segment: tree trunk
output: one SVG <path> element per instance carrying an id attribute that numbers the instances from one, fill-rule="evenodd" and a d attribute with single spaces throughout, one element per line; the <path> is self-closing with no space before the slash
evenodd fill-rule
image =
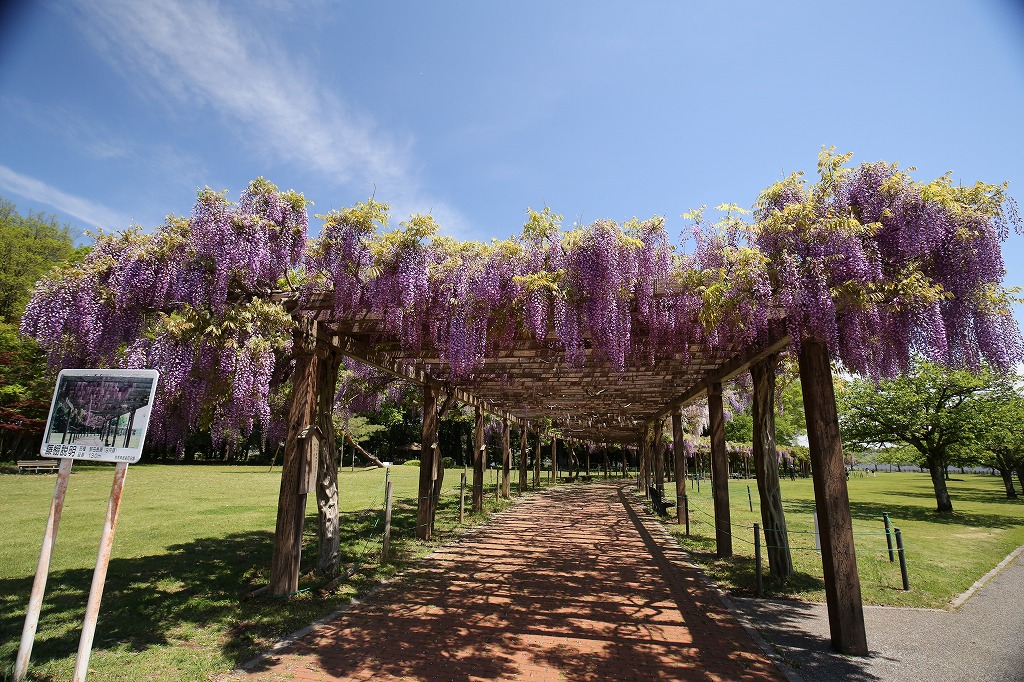
<path id="1" fill-rule="evenodd" d="M 775 436 L 775 372 L 778 355 L 772 354 L 762 362 L 754 365 L 750 368 L 753 384 L 752 414 L 753 418 L 753 453 L 756 480 L 760 501 L 762 521 L 766 542 L 771 575 L 782 578 L 793 575 L 793 568 L 778 472 L 778 459 Z"/>
<path id="2" fill-rule="evenodd" d="M 1023 494 L 1024 492 L 1024 459 L 1022 459 L 1015 469 L 1020 486 Z"/>
<path id="3" fill-rule="evenodd" d="M 936 499 L 938 512 L 953 512 L 953 507 L 948 492 L 944 475 L 945 469 L 937 455 L 934 459 L 929 458 L 928 463 L 928 467 L 933 486 Z"/>
<path id="4" fill-rule="evenodd" d="M 317 498 L 319 523 L 317 572 L 322 576 L 332 577 L 338 574 L 340 567 L 339 545 L 340 541 L 338 498 L 338 469 L 337 444 L 333 421 L 334 397 L 341 360 L 340 354 L 330 351 L 320 358 L 318 365 L 318 408 L 317 423 L 323 438 L 318 459 L 317 482 Z"/>
<path id="5" fill-rule="evenodd" d="M 998 470 L 1002 478 L 1006 492 L 1007 499 L 1017 499 L 1017 495 L 1013 481 L 1013 471 L 1008 468 L 999 468 Z"/>
<path id="6" fill-rule="evenodd" d="M 378 467 L 382 467 L 384 466 L 382 461 L 374 455 L 363 448 L 356 442 L 354 440 L 350 434 L 346 432 L 343 435 L 344 438 L 353 448 L 354 453 L 357 452 L 368 460 L 369 462 Z M 421 452 L 421 459 L 422 457 L 422 450 Z"/>

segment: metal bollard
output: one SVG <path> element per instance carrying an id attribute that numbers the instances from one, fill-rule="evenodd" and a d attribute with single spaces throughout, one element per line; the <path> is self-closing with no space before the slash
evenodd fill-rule
<path id="1" fill-rule="evenodd" d="M 897 549 L 899 555 L 901 572 L 904 591 L 910 591 L 906 560 L 905 551 L 903 545 L 901 532 L 899 528 L 895 528 L 894 531 L 896 539 Z"/>
<path id="2" fill-rule="evenodd" d="M 888 513 L 883 513 L 883 518 L 885 529 L 889 560 L 891 563 L 895 561 L 892 537 L 892 527 L 890 518 Z"/>
<path id="3" fill-rule="evenodd" d="M 760 597 L 763 593 L 763 577 L 761 556 L 760 529 L 758 522 L 753 524 L 754 533 L 755 555 L 756 577 L 756 594 Z"/>

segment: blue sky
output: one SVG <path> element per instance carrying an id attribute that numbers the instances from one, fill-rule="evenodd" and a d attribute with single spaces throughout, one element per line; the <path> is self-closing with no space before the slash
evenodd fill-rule
<path id="1" fill-rule="evenodd" d="M 684 226 L 679 214 L 702 204 L 753 204 L 760 190 L 793 170 L 813 171 L 822 144 L 855 153 L 855 160 L 898 161 L 926 180 L 952 169 L 958 182 L 1010 181 L 1011 194 L 1024 202 L 1024 10 L 1010 0 L 891 2 L 482 2 L 269 2 L 84 0 L 24 3 L 0 14 L 0 194 L 24 209 L 51 211 L 82 228 L 154 227 L 168 213 L 187 214 L 200 186 L 227 189 L 232 199 L 256 175 L 305 193 L 320 213 L 375 196 L 392 204 L 398 220 L 414 211 L 432 212 L 448 232 L 464 238 L 504 237 L 518 231 L 528 207 L 548 205 L 572 222 L 664 215 L 676 235 Z M 1008 284 L 1024 284 L 1024 238 L 1015 235 L 1006 246 Z"/>

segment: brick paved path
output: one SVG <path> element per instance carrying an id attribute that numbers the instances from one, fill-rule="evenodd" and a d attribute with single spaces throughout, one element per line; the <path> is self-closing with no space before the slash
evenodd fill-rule
<path id="1" fill-rule="evenodd" d="M 596 485 L 564 487 L 526 498 L 460 542 L 433 555 L 398 583 L 385 586 L 345 613 L 265 660 L 249 677 L 254 680 L 557 680 L 594 682 L 604 680 L 784 680 L 691 568 L 679 563 L 682 556 L 643 512 L 634 512 L 617 486 Z"/>

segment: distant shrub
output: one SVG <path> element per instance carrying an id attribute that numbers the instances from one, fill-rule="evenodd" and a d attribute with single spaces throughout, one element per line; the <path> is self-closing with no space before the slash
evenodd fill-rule
<path id="1" fill-rule="evenodd" d="M 444 468 L 455 468 L 455 463 L 454 458 L 450 457 L 442 457 L 442 463 Z"/>
<path id="2" fill-rule="evenodd" d="M 420 463 L 419 460 L 414 459 L 404 462 L 403 466 L 414 466 L 418 467 Z"/>

